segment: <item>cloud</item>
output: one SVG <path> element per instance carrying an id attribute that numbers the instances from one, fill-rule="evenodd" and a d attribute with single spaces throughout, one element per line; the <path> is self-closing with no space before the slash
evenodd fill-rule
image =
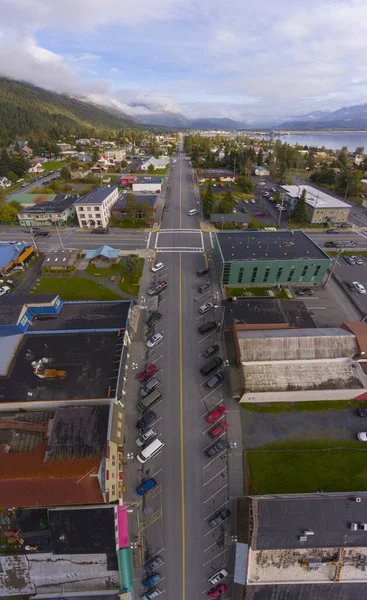
<path id="1" fill-rule="evenodd" d="M 110 70 L 112 73 L 119 73 L 120 71 L 121 70 L 115 67 L 111 67 Z"/>
<path id="2" fill-rule="evenodd" d="M 96 61 L 101 59 L 102 57 L 98 55 L 91 53 L 84 53 L 82 54 L 70 57 L 70 58 L 73 62 L 92 61 Z"/>

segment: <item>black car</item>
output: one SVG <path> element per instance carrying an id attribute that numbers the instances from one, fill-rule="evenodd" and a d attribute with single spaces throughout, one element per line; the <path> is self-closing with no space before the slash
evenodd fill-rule
<path id="1" fill-rule="evenodd" d="M 356 410 L 358 416 L 363 417 L 367 417 L 367 408 L 358 408 L 357 411 Z"/>
<path id="2" fill-rule="evenodd" d="M 207 387 L 210 389 L 212 389 L 221 383 L 224 379 L 224 373 L 222 372 L 218 372 L 205 382 L 206 387 Z"/>
<path id="3" fill-rule="evenodd" d="M 331 234 L 337 234 L 339 233 L 339 229 L 328 229 L 326 232 L 326 233 Z"/>
<path id="4" fill-rule="evenodd" d="M 91 232 L 93 234 L 107 234 L 109 233 L 109 229 L 107 228 L 95 228 L 97 229 L 92 229 Z"/>
<path id="5" fill-rule="evenodd" d="M 207 376 L 214 371 L 220 366 L 221 366 L 223 362 L 221 358 L 218 356 L 211 360 L 205 365 L 200 369 L 200 371 L 201 375 L 206 376 Z"/>
<path id="6" fill-rule="evenodd" d="M 210 321 L 206 323 L 205 323 L 198 328 L 198 332 L 201 334 L 207 333 L 217 328 L 217 323 L 214 321 Z"/>
<path id="7" fill-rule="evenodd" d="M 208 524 L 213 528 L 220 524 L 229 517 L 231 513 L 229 509 L 225 508 L 216 513 L 209 519 Z"/>
<path id="8" fill-rule="evenodd" d="M 38 231 L 34 232 L 34 237 L 49 237 L 50 235 L 50 233 L 49 232 L 41 231 Z"/>
<path id="9" fill-rule="evenodd" d="M 136 426 L 139 430 L 143 431 L 148 428 L 149 425 L 155 421 L 157 417 L 155 413 L 152 411 L 148 411 L 137 421 Z"/>
<path id="10" fill-rule="evenodd" d="M 210 457 L 215 455 L 229 447 L 227 441 L 222 438 L 221 438 L 214 443 L 205 450 L 206 455 Z"/>
<path id="11" fill-rule="evenodd" d="M 219 345 L 217 344 L 215 344 L 210 346 L 203 352 L 203 356 L 206 358 L 207 358 L 219 351 Z"/>
<path id="12" fill-rule="evenodd" d="M 206 269 L 201 269 L 197 271 L 196 270 L 196 274 L 198 277 L 202 277 L 206 275 L 210 272 L 210 269 L 208 268 L 204 268 Z"/>
<path id="13" fill-rule="evenodd" d="M 157 311 L 156 311 L 152 313 L 146 321 L 146 325 L 149 327 L 151 327 L 162 319 L 162 314 Z"/>
<path id="14" fill-rule="evenodd" d="M 198 292 L 201 294 L 202 294 L 210 290 L 211 288 L 212 287 L 208 284 L 204 284 L 198 288 Z"/>
<path id="15" fill-rule="evenodd" d="M 301 289 L 297 289 L 296 292 L 298 296 L 313 296 L 314 293 L 312 289 L 310 288 L 299 288 Z"/>

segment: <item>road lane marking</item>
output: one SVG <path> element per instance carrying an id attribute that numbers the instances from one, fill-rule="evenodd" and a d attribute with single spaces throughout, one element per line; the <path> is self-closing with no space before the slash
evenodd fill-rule
<path id="1" fill-rule="evenodd" d="M 221 556 L 226 553 L 228 549 L 227 548 L 220 553 L 202 565 L 202 567 L 204 567 L 211 563 L 213 561 Z M 202 593 L 206 593 L 211 588 L 207 588 L 209 589 Z M 217 542 L 214 543 L 217 544 Z M 207 578 L 204 579 L 207 580 Z"/>
<path id="2" fill-rule="evenodd" d="M 210 393 L 205 396 L 201 398 L 201 401 L 205 401 L 210 395 L 219 390 L 222 386 L 222 384 L 213 389 Z M 205 381 L 204 383 L 206 383 Z"/>
<path id="3" fill-rule="evenodd" d="M 218 490 L 210 497 L 206 500 L 204 501 L 204 505 L 213 498 L 220 492 L 228 487 L 228 483 L 227 483 Z"/>
<path id="4" fill-rule="evenodd" d="M 216 332 L 218 331 L 214 330 L 212 332 L 205 337 L 197 341 L 198 344 L 204 341 L 214 334 L 214 333 L 218 333 Z"/>
<path id="5" fill-rule="evenodd" d="M 204 553 L 208 551 L 211 548 L 216 545 L 218 545 L 218 541 L 213 542 L 209 547 L 208 547 L 203 551 Z M 223 539 L 224 542 L 224 537 L 226 536 L 224 536 L 220 539 Z"/>
<path id="6" fill-rule="evenodd" d="M 227 470 L 227 467 L 224 468 L 213 476 L 213 477 L 206 482 L 204 483 L 203 487 L 204 487 L 213 481 L 216 477 L 222 473 Z"/>
<path id="7" fill-rule="evenodd" d="M 217 454 L 215 458 L 205 465 L 204 468 L 205 469 L 209 466 L 224 454 L 227 450 L 226 448 L 225 450 L 224 450 L 220 453 Z"/>
<path id="8" fill-rule="evenodd" d="M 181 541 L 182 563 L 182 600 L 185 600 L 185 581 L 186 573 L 185 540 L 185 475 L 184 470 L 185 466 L 184 449 L 183 409 L 183 344 L 182 333 L 183 329 L 182 322 L 182 255 L 180 252 L 179 257 L 179 347 L 179 358 L 180 362 L 179 375 L 180 386 L 179 401 L 180 429 L 180 457 L 181 479 Z M 182 200 L 181 177 L 181 162 L 180 165 L 180 183 L 179 187 L 180 207 L 180 227 L 181 225 L 182 213 L 181 208 Z"/>

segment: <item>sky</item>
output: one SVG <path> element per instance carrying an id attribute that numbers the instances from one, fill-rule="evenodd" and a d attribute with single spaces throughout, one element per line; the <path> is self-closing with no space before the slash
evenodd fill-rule
<path id="1" fill-rule="evenodd" d="M 113 105 L 132 116 L 165 111 L 183 114 L 188 117 L 226 117 L 250 123 L 258 121 L 271 122 L 317 110 L 334 110 L 346 105 L 361 104 L 367 102 L 367 0 L 307 0 L 300 2 L 291 0 L 150 0 L 0 0 L 1 13 L 0 34 L 0 74 L 60 92 L 85 96 L 96 102 Z"/>

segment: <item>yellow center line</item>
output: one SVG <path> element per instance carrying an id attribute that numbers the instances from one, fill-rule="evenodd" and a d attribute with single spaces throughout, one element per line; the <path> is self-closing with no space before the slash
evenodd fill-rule
<path id="1" fill-rule="evenodd" d="M 184 440 L 183 417 L 183 365 L 182 322 L 182 254 L 179 252 L 179 344 L 180 348 L 179 352 L 180 366 L 180 404 L 179 408 L 180 420 L 180 458 L 181 480 L 181 534 L 182 542 L 181 546 L 182 556 L 182 600 L 185 600 L 185 507 L 184 503 L 185 499 L 185 476 L 184 469 L 185 465 L 184 456 Z M 180 175 L 179 188 L 180 210 L 180 229 L 181 227 L 181 205 L 182 201 L 181 178 L 181 160 L 180 162 Z"/>

